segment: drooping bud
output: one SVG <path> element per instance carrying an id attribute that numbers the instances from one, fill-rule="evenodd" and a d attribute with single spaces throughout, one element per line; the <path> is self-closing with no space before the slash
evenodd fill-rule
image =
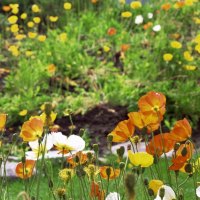
<path id="1" fill-rule="evenodd" d="M 126 175 L 125 182 L 126 189 L 127 193 L 128 199 L 130 199 L 130 200 L 135 198 L 135 178 L 134 174 L 130 173 Z"/>
<path id="2" fill-rule="evenodd" d="M 110 135 L 110 133 L 107 137 L 107 140 L 110 144 L 113 140 L 113 135 Z"/>
<path id="3" fill-rule="evenodd" d="M 163 188 L 160 188 L 159 193 L 160 198 L 163 199 L 165 195 L 165 188 L 161 187 Z"/>
<path id="4" fill-rule="evenodd" d="M 125 166 L 125 163 L 124 162 L 120 162 L 119 166 L 120 170 L 123 170 Z"/>
<path id="5" fill-rule="evenodd" d="M 107 169 L 106 167 L 106 173 L 108 178 L 108 180 L 111 174 L 111 168 L 109 166 Z"/>
<path id="6" fill-rule="evenodd" d="M 98 153 L 99 149 L 99 145 L 97 144 L 93 144 L 93 149 L 95 153 Z"/>
<path id="7" fill-rule="evenodd" d="M 192 164 L 189 163 L 185 165 L 185 168 L 184 168 L 187 173 L 192 173 L 193 172 L 193 168 Z"/>

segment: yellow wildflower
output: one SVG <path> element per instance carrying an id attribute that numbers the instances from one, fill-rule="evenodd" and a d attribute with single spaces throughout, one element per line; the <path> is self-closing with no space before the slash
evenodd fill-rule
<path id="1" fill-rule="evenodd" d="M 43 42 L 46 40 L 46 35 L 39 35 L 38 37 L 38 41 Z"/>
<path id="2" fill-rule="evenodd" d="M 19 112 L 20 117 L 21 116 L 25 116 L 26 115 L 28 111 L 25 109 Z"/>
<path id="3" fill-rule="evenodd" d="M 34 54 L 33 51 L 26 51 L 25 54 L 28 58 L 29 57 L 33 55 Z"/>
<path id="4" fill-rule="evenodd" d="M 136 9 L 142 7 L 142 5 L 140 1 L 135 1 L 131 3 L 130 6 L 132 9 Z"/>
<path id="5" fill-rule="evenodd" d="M 8 22 L 11 24 L 15 24 L 18 20 L 18 17 L 14 15 L 13 15 L 8 18 Z"/>
<path id="6" fill-rule="evenodd" d="M 56 70 L 56 66 L 54 64 L 50 64 L 51 65 L 48 65 L 47 70 L 52 76 L 54 74 Z"/>
<path id="7" fill-rule="evenodd" d="M 122 12 L 121 15 L 123 18 L 130 18 L 132 15 L 132 13 L 128 11 L 124 11 L 126 12 Z"/>
<path id="8" fill-rule="evenodd" d="M 182 48 L 182 44 L 180 42 L 176 41 L 172 41 L 170 44 L 172 48 L 178 49 Z"/>
<path id="9" fill-rule="evenodd" d="M 25 38 L 27 36 L 23 34 L 17 34 L 15 37 L 16 40 L 21 40 Z"/>
<path id="10" fill-rule="evenodd" d="M 173 55 L 169 53 L 167 53 L 163 55 L 163 60 L 167 62 L 171 61 L 173 59 Z"/>
<path id="11" fill-rule="evenodd" d="M 22 13 L 20 16 L 20 18 L 24 20 L 25 19 L 27 18 L 27 14 L 26 13 Z"/>
<path id="12" fill-rule="evenodd" d="M 40 17 L 34 17 L 33 20 L 36 24 L 39 24 L 41 21 Z"/>
<path id="13" fill-rule="evenodd" d="M 28 32 L 28 37 L 32 39 L 36 37 L 37 35 L 37 33 L 33 32 Z"/>
<path id="14" fill-rule="evenodd" d="M 58 20 L 58 16 L 49 16 L 49 20 L 52 22 L 56 22 Z"/>
<path id="15" fill-rule="evenodd" d="M 72 8 L 72 4 L 68 2 L 64 3 L 64 9 L 66 10 L 70 10 Z"/>
<path id="16" fill-rule="evenodd" d="M 104 52 L 109 52 L 110 51 L 110 47 L 105 45 L 103 47 Z"/>
<path id="17" fill-rule="evenodd" d="M 194 0 L 185 0 L 185 5 L 188 6 L 192 6 L 194 4 Z"/>
<path id="18" fill-rule="evenodd" d="M 193 71 L 197 69 L 197 67 L 193 65 L 186 65 L 185 64 L 184 69 L 189 71 Z"/>
<path id="19" fill-rule="evenodd" d="M 34 4 L 33 6 L 32 4 L 32 11 L 36 13 L 40 12 L 40 9 L 38 5 Z"/>
<path id="20" fill-rule="evenodd" d="M 125 4 L 126 2 L 126 0 L 119 0 L 120 5 L 121 4 Z"/>
<path id="21" fill-rule="evenodd" d="M 30 28 L 34 27 L 34 22 L 30 21 L 27 23 L 28 28 L 29 27 Z"/>
<path id="22" fill-rule="evenodd" d="M 12 25 L 11 25 L 10 29 L 12 33 L 17 33 L 19 30 L 18 24 L 14 24 Z"/>
<path id="23" fill-rule="evenodd" d="M 61 42 L 65 42 L 67 39 L 67 34 L 66 33 L 62 33 L 59 35 L 59 39 Z"/>
<path id="24" fill-rule="evenodd" d="M 185 51 L 184 54 L 184 56 L 185 60 L 189 61 L 193 61 L 194 59 L 191 55 L 189 51 Z"/>
<path id="25" fill-rule="evenodd" d="M 195 47 L 195 51 L 197 51 L 200 55 L 200 44 L 197 44 Z"/>
<path id="26" fill-rule="evenodd" d="M 73 169 L 65 168 L 61 170 L 60 169 L 59 176 L 63 181 L 67 182 L 72 179 L 72 178 L 74 175 L 74 170 Z"/>

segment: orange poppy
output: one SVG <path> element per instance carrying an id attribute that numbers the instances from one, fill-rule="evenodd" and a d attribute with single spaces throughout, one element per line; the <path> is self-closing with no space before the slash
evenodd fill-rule
<path id="1" fill-rule="evenodd" d="M 82 165 L 86 163 L 87 161 L 87 154 L 84 153 L 80 151 L 81 152 L 77 152 L 76 154 L 71 156 L 67 158 L 67 162 L 72 166 L 72 168 L 76 167 L 78 165 Z M 78 158 L 78 162 L 75 162 L 76 156 Z"/>
<path id="2" fill-rule="evenodd" d="M 101 191 L 100 188 L 99 184 L 93 181 L 91 185 L 90 197 L 93 198 L 99 197 L 98 198 L 98 200 L 104 200 L 105 198 L 105 193 L 102 189 Z"/>
<path id="3" fill-rule="evenodd" d="M 7 115 L 3 113 L 1 114 L 0 115 L 0 131 L 3 131 L 5 127 L 7 116 Z"/>
<path id="4" fill-rule="evenodd" d="M 171 140 L 176 140 L 174 141 L 180 142 L 185 141 L 191 137 L 192 131 L 191 127 L 187 119 L 185 118 L 182 120 L 180 120 L 176 122 L 171 132 L 170 137 Z"/>
<path id="5" fill-rule="evenodd" d="M 112 36 L 116 34 L 117 32 L 117 30 L 113 27 L 112 27 L 108 29 L 107 34 L 110 36 Z"/>
<path id="6" fill-rule="evenodd" d="M 165 3 L 167 4 L 163 4 L 161 7 L 161 9 L 167 11 L 171 8 L 171 4 L 169 3 Z"/>
<path id="7" fill-rule="evenodd" d="M 164 115 L 166 110 L 165 106 L 166 104 L 166 97 L 161 93 L 156 92 L 152 91 L 150 91 L 139 99 L 138 104 L 140 111 L 144 115 L 150 116 L 151 114 L 152 120 L 151 118 L 152 123 L 156 123 L 160 122 L 163 118 L 163 114 Z"/>
<path id="8" fill-rule="evenodd" d="M 29 118 L 31 119 L 25 122 L 24 123 L 22 127 L 22 129 L 20 133 L 20 136 L 25 142 L 34 141 L 41 137 L 43 133 L 43 128 L 44 124 L 42 120 L 40 118 L 36 117 L 31 117 L 33 118 Z"/>
<path id="9" fill-rule="evenodd" d="M 149 143 L 146 147 L 146 152 L 152 155 L 155 155 L 160 156 L 164 153 L 166 153 L 173 149 L 174 146 L 176 142 L 172 140 L 170 140 L 170 133 L 161 133 L 163 134 L 159 134 L 153 137 Z"/>
<path id="10" fill-rule="evenodd" d="M 158 123 L 154 123 L 154 119 L 153 117 L 152 119 L 152 115 L 146 116 L 144 115 L 140 112 L 132 112 L 128 113 L 128 116 L 130 120 L 132 123 L 133 124 L 140 129 L 147 128 L 147 132 L 150 133 L 153 131 L 158 129 L 160 124 Z M 151 120 L 153 119 L 153 121 Z"/>
<path id="11" fill-rule="evenodd" d="M 130 47 L 130 45 L 128 44 L 122 44 L 121 46 L 121 50 L 122 52 L 126 52 Z"/>
<path id="12" fill-rule="evenodd" d="M 124 120 L 118 123 L 118 124 L 115 128 L 109 135 L 112 135 L 113 136 L 113 140 L 111 141 L 116 142 L 124 142 L 126 141 L 133 136 L 135 129 L 135 128 L 130 119 L 128 120 Z"/>
<path id="13" fill-rule="evenodd" d="M 173 164 L 168 168 L 171 170 L 176 170 L 174 171 L 179 170 L 185 165 L 186 161 L 187 163 L 187 158 L 183 156 L 178 156 L 174 158 L 173 157 L 172 162 Z"/>
<path id="14" fill-rule="evenodd" d="M 32 176 L 33 170 L 35 165 L 35 161 L 33 160 L 26 160 L 25 163 L 20 162 L 20 163 L 17 164 L 15 172 L 16 172 L 16 175 L 22 179 L 26 179 Z"/>
<path id="15" fill-rule="evenodd" d="M 152 26 L 153 25 L 152 22 L 147 22 L 149 23 L 144 24 L 143 29 L 146 30 Z"/>
<path id="16" fill-rule="evenodd" d="M 100 173 L 101 177 L 108 180 L 108 179 L 110 180 L 114 179 L 118 177 L 120 173 L 120 169 L 113 169 L 113 167 L 107 166 L 104 166 L 100 167 Z"/>
<path id="17" fill-rule="evenodd" d="M 192 155 L 193 155 L 194 147 L 193 143 L 189 142 L 188 142 L 184 144 L 181 144 L 176 152 L 176 156 L 183 156 L 187 158 L 188 160 L 191 159 Z"/>

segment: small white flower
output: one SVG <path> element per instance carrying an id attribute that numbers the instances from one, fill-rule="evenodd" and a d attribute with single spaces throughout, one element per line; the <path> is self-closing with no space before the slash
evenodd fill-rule
<path id="1" fill-rule="evenodd" d="M 154 30 L 152 31 L 159 32 L 161 30 L 161 26 L 159 25 L 155 25 L 152 29 Z"/>
<path id="2" fill-rule="evenodd" d="M 53 146 L 53 138 L 51 134 L 49 134 L 45 135 L 45 136 L 40 144 L 40 146 L 38 140 L 30 142 L 29 143 L 30 148 L 31 146 L 32 151 L 28 152 L 26 152 L 26 155 L 32 157 L 32 159 L 35 159 L 40 158 L 43 153 L 46 155 L 46 154 Z"/>
<path id="3" fill-rule="evenodd" d="M 109 193 L 106 198 L 105 200 L 120 200 L 120 195 L 116 192 L 111 192 L 113 193 Z"/>
<path id="4" fill-rule="evenodd" d="M 176 197 L 175 193 L 171 187 L 166 185 L 162 185 L 159 189 L 156 197 L 154 200 L 172 200 L 176 199 Z M 163 188 L 164 188 L 165 192 L 164 193 L 164 197 L 161 199 L 160 195 L 159 197 L 160 189 Z"/>
<path id="5" fill-rule="evenodd" d="M 85 148 L 85 141 L 79 136 L 75 135 L 71 135 L 68 137 L 64 135 L 60 132 L 56 132 L 58 133 L 52 133 L 53 139 L 53 143 L 60 152 L 64 153 L 68 153 L 70 151 L 76 152 L 81 151 Z"/>
<path id="6" fill-rule="evenodd" d="M 148 19 L 152 19 L 153 17 L 153 13 L 148 13 L 147 17 L 148 15 Z"/>
<path id="7" fill-rule="evenodd" d="M 137 15 L 139 16 L 136 16 L 135 20 L 135 24 L 137 24 L 138 25 L 143 23 L 143 16 L 141 15 Z"/>
<path id="8" fill-rule="evenodd" d="M 197 197 L 200 197 L 200 187 L 199 185 L 196 189 L 196 193 Z"/>

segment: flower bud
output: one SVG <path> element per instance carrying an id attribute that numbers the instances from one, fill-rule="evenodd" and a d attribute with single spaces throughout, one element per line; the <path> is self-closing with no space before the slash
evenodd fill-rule
<path id="1" fill-rule="evenodd" d="M 106 170 L 106 173 L 109 179 L 111 172 L 111 168 L 109 166 Z"/>
<path id="2" fill-rule="evenodd" d="M 79 131 L 79 136 L 82 137 L 84 135 L 85 131 L 85 129 L 81 128 Z"/>
<path id="3" fill-rule="evenodd" d="M 149 185 L 149 183 L 148 179 L 145 178 L 144 181 L 144 185 L 147 186 Z"/>
<path id="4" fill-rule="evenodd" d="M 123 170 L 125 166 L 125 163 L 124 162 L 120 162 L 119 166 L 120 170 Z"/>
<path id="5" fill-rule="evenodd" d="M 189 163 L 187 164 L 186 164 L 184 168 L 187 173 L 192 173 L 193 172 L 193 168 L 191 164 Z"/>
<path id="6" fill-rule="evenodd" d="M 111 143 L 113 140 L 113 135 L 109 134 L 107 137 L 107 142 Z"/>
<path id="7" fill-rule="evenodd" d="M 125 178 L 125 184 L 127 192 L 129 198 L 127 199 L 134 199 L 135 197 L 135 189 L 134 191 L 135 185 L 135 178 L 134 174 L 129 173 Z"/>
<path id="8" fill-rule="evenodd" d="M 149 196 L 154 196 L 154 193 L 152 189 L 150 188 L 149 187 L 148 192 Z"/>
<path id="9" fill-rule="evenodd" d="M 122 159 L 124 154 L 125 150 L 124 146 L 121 146 L 118 150 L 117 148 L 117 153 L 119 157 L 120 161 Z"/>
<path id="10" fill-rule="evenodd" d="M 184 156 L 188 155 L 187 154 L 187 148 L 185 146 L 181 152 L 181 155 Z"/>
<path id="11" fill-rule="evenodd" d="M 180 145 L 180 143 L 176 143 L 174 146 L 174 151 L 177 151 L 179 149 Z"/>
<path id="12" fill-rule="evenodd" d="M 160 198 L 163 199 L 165 195 L 165 189 L 164 188 L 160 188 L 159 193 Z"/>
<path id="13" fill-rule="evenodd" d="M 93 144 L 93 148 L 95 153 L 98 153 L 99 147 L 99 145 L 97 144 Z"/>
<path id="14" fill-rule="evenodd" d="M 50 117 L 52 109 L 52 104 L 48 102 L 47 101 L 44 105 L 45 108 L 44 109 L 45 115 L 46 113 L 47 118 Z"/>

